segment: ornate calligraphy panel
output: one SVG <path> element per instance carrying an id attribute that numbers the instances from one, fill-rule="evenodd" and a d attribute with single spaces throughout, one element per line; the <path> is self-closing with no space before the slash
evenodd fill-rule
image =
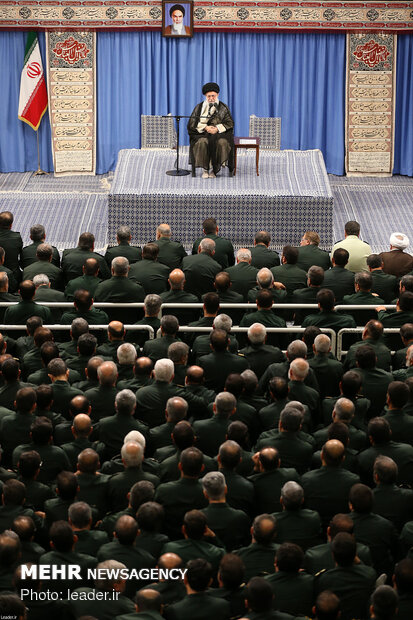
<path id="1" fill-rule="evenodd" d="M 49 113 L 52 131 L 52 149 L 55 174 L 94 174 L 96 158 L 96 99 L 95 60 L 96 56 L 95 45 L 95 33 L 91 32 L 82 33 L 66 32 L 47 32 L 47 57 L 49 101 Z"/>
<path id="2" fill-rule="evenodd" d="M 388 34 L 347 34 L 347 82 L 346 105 L 346 174 L 391 174 L 393 166 L 394 116 L 396 59 L 396 35 Z"/>

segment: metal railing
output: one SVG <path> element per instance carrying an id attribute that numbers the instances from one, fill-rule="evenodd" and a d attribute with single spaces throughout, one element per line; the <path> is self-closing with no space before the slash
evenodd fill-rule
<path id="1" fill-rule="evenodd" d="M 336 356 L 339 361 L 341 360 L 342 356 L 348 353 L 348 350 L 343 350 L 343 338 L 345 334 L 363 333 L 365 327 L 359 327 L 355 328 L 343 328 L 338 331 L 337 336 L 337 351 Z M 383 331 L 384 334 L 400 334 L 400 328 L 384 328 Z M 394 351 L 391 352 L 393 355 Z"/>

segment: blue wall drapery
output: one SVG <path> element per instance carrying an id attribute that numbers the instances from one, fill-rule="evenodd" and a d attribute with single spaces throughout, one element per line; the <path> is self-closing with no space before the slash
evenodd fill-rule
<path id="1" fill-rule="evenodd" d="M 140 147 L 140 114 L 189 113 L 201 97 L 202 82 L 213 80 L 220 82 L 222 99 L 231 107 L 238 135 L 247 135 L 249 115 L 282 116 L 282 148 L 304 149 L 317 148 L 322 149 L 328 172 L 344 174 L 345 43 L 345 34 L 303 33 L 229 33 L 209 32 L 197 33 L 192 40 L 163 39 L 158 32 L 98 32 L 97 40 L 97 172 L 102 173 L 115 167 L 119 149 Z M 32 129 L 17 119 L 17 113 L 21 67 L 23 63 L 26 32 L 0 32 L 1 78 L 5 95 L 0 111 L 0 171 L 22 171 L 35 169 L 37 165 L 36 136 Z M 412 77 L 413 35 L 403 35 L 399 37 L 396 117 L 395 172 L 413 175 L 413 118 Z M 40 128 L 41 160 L 43 169 L 52 170 L 49 118 L 46 114 Z M 44 60 L 44 35 L 40 32 L 39 39 Z M 188 143 L 184 123 L 181 143 Z"/>

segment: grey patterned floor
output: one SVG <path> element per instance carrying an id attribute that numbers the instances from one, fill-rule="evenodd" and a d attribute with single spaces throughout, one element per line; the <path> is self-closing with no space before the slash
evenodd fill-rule
<path id="1" fill-rule="evenodd" d="M 29 243 L 29 227 L 37 222 L 46 225 L 48 239 L 61 249 L 75 245 L 80 231 L 89 230 L 95 234 L 97 251 L 103 251 L 107 243 L 107 196 L 114 173 L 92 177 L 88 176 L 64 177 L 56 178 L 52 175 L 34 177 L 33 173 L 2 173 L 0 177 L 0 211 L 9 210 L 13 212 L 15 217 L 14 229 L 21 231 L 25 243 Z M 388 249 L 390 234 L 395 231 L 401 231 L 407 234 L 412 241 L 412 246 L 408 249 L 413 252 L 413 178 L 398 176 L 387 178 L 366 177 L 366 178 L 328 176 L 334 196 L 334 236 L 335 242 L 343 237 L 344 224 L 347 220 L 354 219 L 360 222 L 363 239 L 369 242 L 375 252 Z"/>

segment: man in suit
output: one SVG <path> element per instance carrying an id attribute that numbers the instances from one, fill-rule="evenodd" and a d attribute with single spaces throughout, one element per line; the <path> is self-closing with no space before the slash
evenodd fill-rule
<path id="1" fill-rule="evenodd" d="M 215 243 L 215 249 L 214 260 L 218 262 L 221 266 L 223 270 L 229 266 L 233 266 L 235 261 L 234 254 L 234 249 L 231 241 L 224 237 L 218 236 L 219 228 L 216 219 L 211 217 L 204 220 L 203 227 L 204 238 L 212 239 Z M 198 253 L 199 245 L 203 238 L 199 238 L 194 243 L 192 249 L 192 254 L 194 255 Z"/>
<path id="2" fill-rule="evenodd" d="M 64 249 L 62 260 L 62 268 L 65 280 L 66 283 L 75 278 L 82 275 L 82 269 L 87 258 L 94 258 L 98 261 L 101 279 L 108 279 L 110 276 L 110 271 L 104 257 L 94 251 L 95 238 L 93 234 L 88 232 L 85 232 L 80 235 L 77 248 Z"/>
<path id="3" fill-rule="evenodd" d="M 385 273 L 393 275 L 399 278 L 413 270 L 413 256 L 403 251 L 409 246 L 409 239 L 404 233 L 397 232 L 390 235 L 390 251 L 386 252 L 382 252 L 379 256 L 382 258 L 383 264 L 383 270 Z"/>
<path id="4" fill-rule="evenodd" d="M 131 265 L 141 260 L 141 248 L 132 246 L 130 244 L 132 235 L 130 227 L 124 225 L 119 227 L 116 236 L 118 244 L 117 246 L 111 246 L 107 248 L 104 258 L 109 266 L 111 267 L 112 261 L 115 257 L 122 256 L 128 259 L 129 263 Z"/>
<path id="5" fill-rule="evenodd" d="M 12 213 L 8 211 L 0 213 L 0 246 L 5 250 L 5 266 L 13 272 L 17 282 L 20 282 L 21 278 L 21 274 L 19 266 L 19 259 L 22 251 L 23 245 L 22 239 L 20 233 L 11 230 L 14 218 Z"/>
<path id="6" fill-rule="evenodd" d="M 158 259 L 160 263 L 167 265 L 171 271 L 182 266 L 182 260 L 187 254 L 183 246 L 180 242 L 171 240 L 171 229 L 169 225 L 165 223 L 159 225 L 156 231 L 156 241 L 154 241 L 159 247 Z"/>
<path id="7" fill-rule="evenodd" d="M 248 301 L 248 291 L 256 285 L 256 281 L 258 270 L 250 264 L 252 259 L 250 250 L 243 248 L 238 251 L 236 257 L 236 265 L 233 266 L 226 269 L 226 271 L 229 275 L 231 280 L 232 290 L 243 295 L 244 301 Z"/>
<path id="8" fill-rule="evenodd" d="M 345 239 L 340 241 L 333 246 L 332 253 L 333 256 L 335 251 L 340 248 L 347 250 L 349 254 L 349 259 L 346 268 L 354 273 L 362 271 L 368 271 L 367 266 L 366 259 L 372 252 L 371 248 L 368 243 L 364 242 L 359 238 L 360 232 L 360 224 L 355 221 L 348 221 L 345 225 Z"/>
<path id="9" fill-rule="evenodd" d="M 271 238 L 270 234 L 266 231 L 261 231 L 255 234 L 254 246 L 251 250 L 251 265 L 258 269 L 265 267 L 270 268 L 280 265 L 280 259 L 278 253 L 269 249 Z"/>
<path id="10" fill-rule="evenodd" d="M 299 255 L 297 263 L 297 266 L 307 272 L 311 266 L 320 266 L 324 271 L 330 268 L 330 257 L 326 251 L 319 249 L 320 237 L 316 231 L 306 231 L 301 239 L 300 246 L 298 249 Z"/>
<path id="11" fill-rule="evenodd" d="M 45 229 L 43 225 L 35 225 L 30 228 L 30 238 L 33 243 L 24 247 L 21 253 L 21 264 L 23 269 L 30 265 L 32 263 L 36 261 L 36 252 L 38 245 L 45 243 L 46 237 Z M 56 247 L 52 246 L 53 252 L 52 262 L 56 267 L 60 267 L 60 257 L 59 252 Z"/>
<path id="12" fill-rule="evenodd" d="M 142 252 L 142 259 L 132 265 L 129 271 L 129 278 L 143 286 L 146 294 L 160 294 L 167 290 L 167 283 L 170 270 L 168 266 L 158 261 L 159 247 L 156 243 L 149 243 L 144 245 Z"/>
<path id="13" fill-rule="evenodd" d="M 214 291 L 214 281 L 215 277 L 221 270 L 220 264 L 214 259 L 215 255 L 215 241 L 208 237 L 204 237 L 200 242 L 196 254 L 183 258 L 182 267 L 185 275 L 186 281 L 185 287 L 187 291 L 195 295 L 200 299 L 205 293 Z"/>

